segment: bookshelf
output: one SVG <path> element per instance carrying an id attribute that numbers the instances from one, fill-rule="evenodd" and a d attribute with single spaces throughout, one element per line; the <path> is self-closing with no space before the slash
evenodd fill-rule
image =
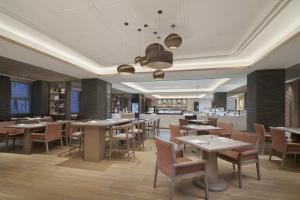
<path id="1" fill-rule="evenodd" d="M 54 83 L 50 83 L 50 103 L 49 101 L 50 107 L 50 115 L 55 116 L 60 119 L 68 119 L 70 114 L 70 102 L 71 86 L 69 82 L 52 82 Z"/>

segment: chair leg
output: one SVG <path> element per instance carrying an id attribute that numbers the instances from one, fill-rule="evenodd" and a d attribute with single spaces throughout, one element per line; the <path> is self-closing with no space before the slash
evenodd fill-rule
<path id="1" fill-rule="evenodd" d="M 242 164 L 238 163 L 238 180 L 239 188 L 242 188 L 242 179 L 241 181 L 242 178 L 241 165 Z"/>
<path id="2" fill-rule="evenodd" d="M 127 139 L 127 149 L 128 157 L 128 161 L 130 161 L 130 154 L 129 143 L 129 139 Z"/>
<path id="3" fill-rule="evenodd" d="M 170 184 L 169 188 L 170 186 L 169 191 L 169 200 L 172 200 L 173 199 L 173 195 L 175 182 L 174 180 L 171 180 Z"/>
<path id="4" fill-rule="evenodd" d="M 61 136 L 60 141 L 61 147 L 63 147 L 63 140 Z"/>
<path id="5" fill-rule="evenodd" d="M 263 142 L 262 148 L 261 155 L 264 155 L 265 151 L 265 142 Z"/>
<path id="6" fill-rule="evenodd" d="M 135 142 L 133 137 L 132 141 L 132 145 L 133 157 L 135 157 Z"/>
<path id="7" fill-rule="evenodd" d="M 235 170 L 235 165 L 236 164 L 232 163 L 233 170 Z"/>
<path id="8" fill-rule="evenodd" d="M 155 171 L 154 178 L 154 182 L 153 187 L 156 188 L 156 184 L 157 180 L 158 170 L 157 166 L 155 166 Z"/>
<path id="9" fill-rule="evenodd" d="M 205 191 L 205 199 L 208 200 L 208 184 L 207 177 L 208 176 L 204 175 L 204 179 L 205 189 L 204 187 Z"/>
<path id="10" fill-rule="evenodd" d="M 269 154 L 269 160 L 273 159 L 272 158 L 273 148 L 271 146 Z"/>
<path id="11" fill-rule="evenodd" d="M 49 151 L 48 142 L 45 142 L 45 146 L 47 154 Z"/>
<path id="12" fill-rule="evenodd" d="M 257 175 L 257 179 L 260 180 L 261 180 L 260 166 L 259 161 L 257 161 L 256 165 Z"/>
<path id="13" fill-rule="evenodd" d="M 286 156 L 285 152 L 284 154 L 283 152 L 282 155 L 281 168 L 285 167 L 284 166 L 284 163 Z"/>
<path id="14" fill-rule="evenodd" d="M 8 151 L 9 147 L 9 138 L 6 138 L 6 151 Z"/>

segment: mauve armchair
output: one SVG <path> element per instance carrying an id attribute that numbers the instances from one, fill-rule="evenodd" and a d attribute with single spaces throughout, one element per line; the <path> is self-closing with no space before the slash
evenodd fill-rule
<path id="1" fill-rule="evenodd" d="M 225 122 L 217 121 L 217 127 L 223 128 L 223 130 L 220 130 L 216 131 L 216 134 L 220 136 L 221 137 L 231 138 L 232 133 L 233 129 L 233 124 L 229 122 Z"/>
<path id="2" fill-rule="evenodd" d="M 218 152 L 218 158 L 225 160 L 232 163 L 233 165 L 234 170 L 235 168 L 235 164 L 239 165 L 238 166 L 238 180 L 239 188 L 243 187 L 242 186 L 242 175 L 241 170 L 242 172 L 241 166 L 243 165 L 255 163 L 256 165 L 257 175 L 257 179 L 259 180 L 261 179 L 259 162 L 258 147 L 258 139 L 257 135 L 252 133 L 237 132 L 232 134 L 232 139 L 235 140 L 246 142 L 251 144 L 251 146 L 249 147 L 223 151 Z"/>
<path id="3" fill-rule="evenodd" d="M 272 141 L 272 137 L 271 134 L 266 132 L 265 127 L 264 125 L 260 124 L 258 124 L 254 123 L 254 127 L 257 135 L 258 135 L 259 141 L 259 149 L 262 155 L 264 154 L 265 148 L 265 144 L 266 142 L 270 142 Z"/>
<path id="4" fill-rule="evenodd" d="M 285 132 L 284 130 L 280 130 L 275 128 L 271 128 L 272 141 L 272 145 L 270 151 L 269 160 L 271 160 L 273 152 L 274 151 L 276 151 L 282 154 L 282 158 L 281 165 L 282 169 L 284 166 L 284 162 L 287 154 L 292 154 L 297 155 L 295 154 L 300 154 L 300 143 L 293 143 L 293 142 L 288 140 L 285 134 Z"/>
<path id="5" fill-rule="evenodd" d="M 46 151 L 47 152 L 49 151 L 48 147 L 48 143 L 52 141 L 55 141 L 60 140 L 61 146 L 63 146 L 62 138 L 62 134 L 61 132 L 62 128 L 62 124 L 60 123 L 48 123 L 45 129 L 45 132 L 43 133 L 32 133 L 31 136 L 31 141 L 34 142 L 38 142 L 45 143 Z"/>
<path id="6" fill-rule="evenodd" d="M 170 181 L 169 196 L 169 200 L 172 200 L 173 196 L 174 186 L 176 182 L 182 179 L 191 178 L 200 176 L 204 176 L 205 194 L 205 199 L 208 199 L 208 192 L 206 172 L 206 165 L 205 160 L 193 161 L 183 156 L 183 152 L 181 151 L 175 152 L 173 143 L 165 141 L 155 136 L 155 140 L 157 151 L 157 156 L 155 169 L 154 182 L 154 189 L 156 186 L 158 170 L 159 170 L 164 174 L 169 177 Z"/>

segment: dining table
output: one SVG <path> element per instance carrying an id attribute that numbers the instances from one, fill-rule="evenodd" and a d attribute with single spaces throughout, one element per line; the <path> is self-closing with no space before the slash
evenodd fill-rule
<path id="1" fill-rule="evenodd" d="M 189 124 L 182 127 L 187 131 L 187 136 L 190 129 L 191 130 L 197 131 L 198 135 L 210 134 L 209 133 L 209 131 L 214 131 L 223 130 L 223 128 L 219 127 L 217 127 L 209 125 L 201 125 Z"/>
<path id="2" fill-rule="evenodd" d="M 45 128 L 47 125 L 47 123 L 45 122 L 41 122 L 41 123 L 23 124 L 17 124 L 9 126 L 6 128 L 11 128 L 20 129 L 24 130 L 23 150 L 25 154 L 30 154 L 31 152 L 31 133 L 37 130 L 41 130 Z"/>
<path id="3" fill-rule="evenodd" d="M 227 182 L 223 179 L 219 177 L 219 173 L 217 159 L 217 151 L 229 150 L 248 147 L 252 144 L 248 143 L 214 135 L 201 135 L 199 136 L 187 136 L 177 137 L 176 139 L 183 144 L 191 145 L 195 148 L 202 150 L 202 155 L 204 160 L 206 160 L 206 170 L 208 182 L 208 189 L 211 191 L 224 191 L 227 187 Z M 196 186 L 204 188 L 204 185 L 202 177 L 196 177 L 193 181 Z"/>
<path id="4" fill-rule="evenodd" d="M 127 124 L 125 123 L 130 123 L 137 120 L 138 119 L 132 118 L 121 118 L 117 119 L 94 120 L 93 120 L 82 122 L 73 122 L 71 123 L 72 127 L 79 128 L 83 128 L 84 134 L 84 143 L 83 147 L 84 151 L 83 155 L 85 161 L 95 162 L 99 162 L 105 158 L 105 137 L 107 130 L 108 129 L 113 126 L 118 125 Z"/>

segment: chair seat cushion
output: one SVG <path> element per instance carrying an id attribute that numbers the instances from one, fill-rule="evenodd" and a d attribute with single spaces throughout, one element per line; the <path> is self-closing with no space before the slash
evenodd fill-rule
<path id="1" fill-rule="evenodd" d="M 239 157 L 240 152 L 239 152 L 232 150 L 225 150 L 227 151 L 222 151 L 218 152 L 218 157 L 222 159 L 230 161 L 230 160 L 235 161 L 237 161 Z M 256 159 L 256 155 L 252 154 L 254 155 L 247 155 L 242 157 L 242 160 L 252 160 Z"/>
<path id="2" fill-rule="evenodd" d="M 114 136 L 113 137 L 114 139 L 125 140 L 126 140 L 126 133 L 120 133 Z M 132 134 L 128 134 L 128 138 L 131 139 L 133 138 Z"/>
<path id="3" fill-rule="evenodd" d="M 197 164 L 193 165 L 180 167 L 176 167 L 175 170 L 176 175 L 179 175 L 191 173 L 198 171 L 204 170 L 205 169 L 205 165 L 203 164 Z M 192 160 L 186 157 L 180 157 L 176 159 L 177 161 L 177 163 L 183 163 L 192 162 Z"/>
<path id="4" fill-rule="evenodd" d="M 31 134 L 31 138 L 33 141 L 36 140 L 45 140 L 45 134 Z"/>
<path id="5" fill-rule="evenodd" d="M 287 149 L 285 149 L 289 152 L 299 152 L 300 154 L 300 143 L 288 143 L 287 145 Z"/>

